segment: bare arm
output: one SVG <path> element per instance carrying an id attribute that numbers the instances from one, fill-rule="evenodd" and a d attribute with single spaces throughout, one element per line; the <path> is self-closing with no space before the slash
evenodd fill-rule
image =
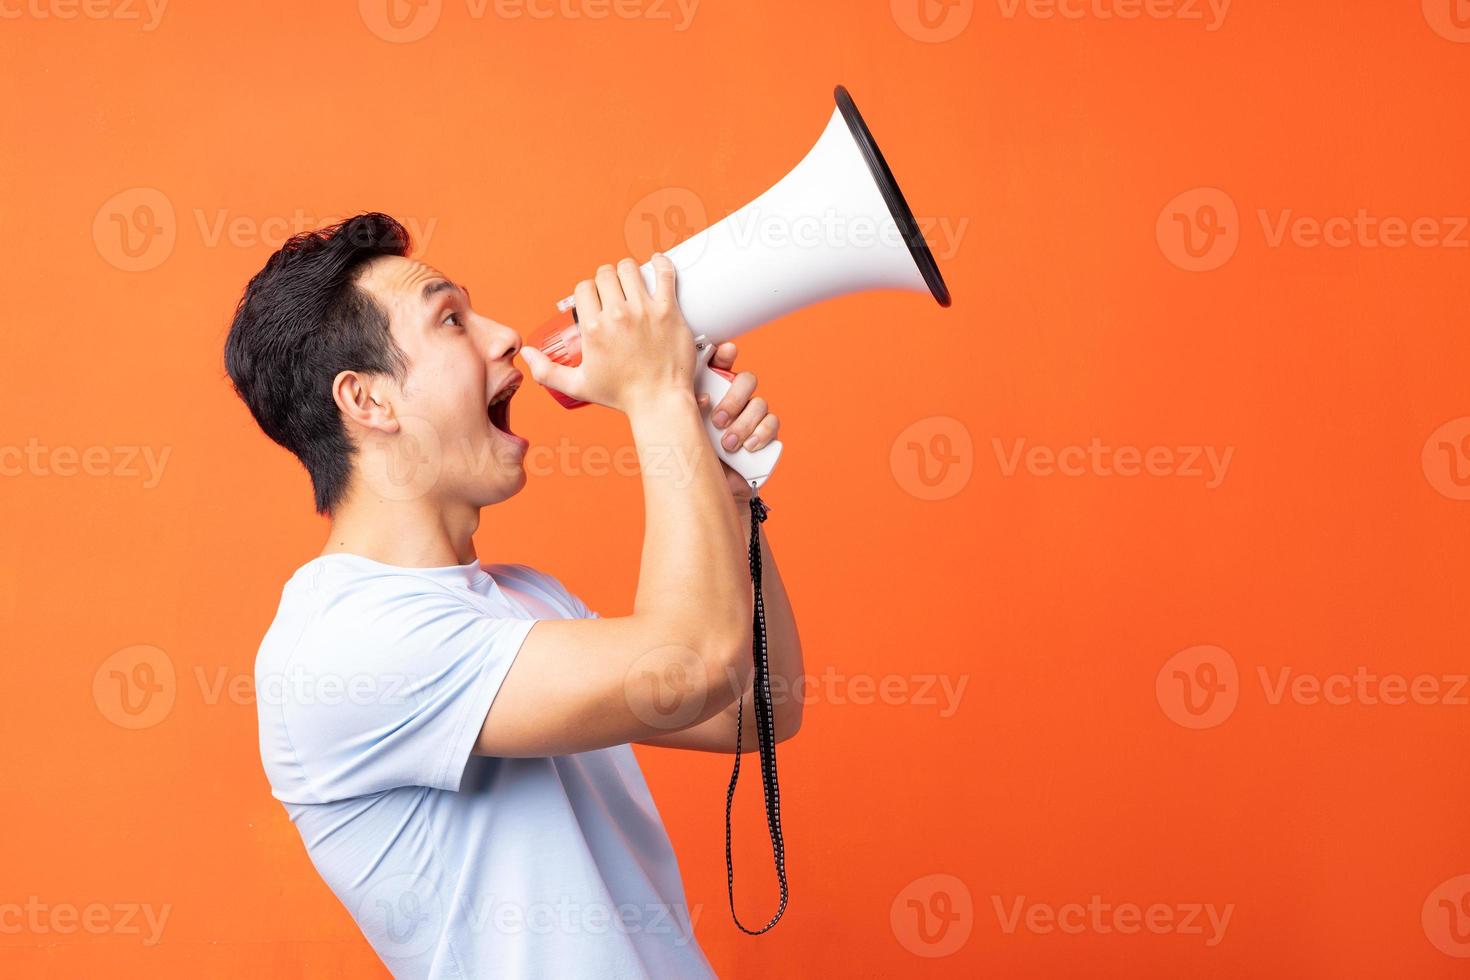
<path id="1" fill-rule="evenodd" d="M 801 644 L 793 609 L 773 553 L 767 523 L 761 530 L 762 564 L 762 591 L 766 616 L 768 661 L 770 673 L 776 741 L 781 742 L 793 737 L 801 728 L 804 688 L 804 665 Z M 707 720 L 675 732 L 661 734 L 642 740 L 647 745 L 733 754 L 736 734 L 737 703 L 733 702 L 724 710 Z M 742 753 L 755 751 L 758 745 L 751 677 L 747 674 L 742 689 L 743 709 L 740 713 Z M 746 541 L 750 537 L 748 501 L 737 497 L 736 507 L 744 522 Z M 748 646 L 743 655 L 747 662 L 751 662 L 752 652 Z"/>
<path id="2" fill-rule="evenodd" d="M 794 612 L 771 547 L 769 523 L 761 528 L 762 582 L 776 741 L 783 741 L 795 735 L 801 725 L 805 678 L 802 650 Z M 736 377 L 715 412 L 725 411 L 728 421 L 726 431 L 734 434 L 737 445 L 753 439 L 747 448 L 760 449 L 776 438 L 780 419 L 769 411 L 764 399 L 754 394 L 758 383 L 755 374 L 746 370 Z M 726 753 L 734 752 L 738 702 L 733 702 L 723 711 L 700 724 L 643 740 L 648 745 Z M 726 479 L 735 515 L 741 526 L 748 553 L 750 522 L 749 502 L 753 493 L 739 475 L 726 466 Z M 755 714 L 751 683 L 748 678 L 742 692 L 743 710 L 739 711 L 742 751 L 754 751 L 757 746 Z M 734 343 L 721 344 L 711 363 L 718 368 L 732 369 L 737 351 Z M 747 664 L 751 661 L 751 651 L 746 651 Z"/>
<path id="3" fill-rule="evenodd" d="M 530 631 L 485 720 L 475 752 L 494 756 L 536 756 L 571 753 L 635 741 L 704 721 L 731 704 L 748 679 L 752 603 L 741 531 L 732 509 L 722 467 L 705 434 L 692 389 L 693 339 L 674 302 L 674 266 L 665 258 L 655 260 L 659 286 L 650 298 L 632 260 L 599 269 L 595 283 L 578 284 L 576 299 L 583 340 L 583 364 L 568 369 L 529 349 L 524 355 L 534 378 L 573 396 L 618 408 L 627 414 L 641 463 L 645 508 L 645 536 L 633 613 L 622 618 L 539 621 Z M 669 711 L 666 684 L 643 681 L 674 678 L 680 702 Z"/>

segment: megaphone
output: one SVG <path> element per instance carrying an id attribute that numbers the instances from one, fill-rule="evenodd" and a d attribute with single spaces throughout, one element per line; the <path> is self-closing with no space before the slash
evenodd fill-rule
<path id="1" fill-rule="evenodd" d="M 677 270 L 677 301 L 697 341 L 696 393 L 710 396 L 704 411 L 705 426 L 719 455 L 757 491 L 771 474 L 783 446 L 776 440 L 757 451 L 724 449 L 710 415 L 735 375 L 708 365 L 716 346 L 775 318 L 829 298 L 865 290 L 889 288 L 929 293 L 942 307 L 950 306 L 950 295 L 934 257 L 889 166 L 846 87 L 835 88 L 836 106 L 823 133 L 808 153 L 785 177 L 750 203 L 665 252 Z M 573 367 L 581 362 L 581 349 L 573 298 L 569 297 L 557 304 L 559 312 L 528 339 L 554 361 Z M 569 409 L 587 404 L 550 388 L 556 400 Z M 650 293 L 655 285 L 653 267 L 646 262 L 640 270 Z"/>

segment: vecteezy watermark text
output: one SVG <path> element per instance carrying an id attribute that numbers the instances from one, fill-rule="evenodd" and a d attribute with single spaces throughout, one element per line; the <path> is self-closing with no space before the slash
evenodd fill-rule
<path id="1" fill-rule="evenodd" d="M 1094 893 L 1086 903 L 1075 902 L 1058 905 L 1042 902 L 1028 902 L 1026 895 L 1007 898 L 992 894 L 991 902 L 1002 931 L 1009 935 L 1021 930 L 1035 934 L 1060 933 L 1070 935 L 1090 934 L 1105 935 L 1115 933 L 1125 935 L 1147 932 L 1156 935 L 1201 936 L 1206 947 L 1216 947 L 1224 938 L 1235 909 L 1234 903 L 1217 906 L 1213 903 L 1153 903 L 1146 905 L 1126 902 L 1113 904 Z"/>
<path id="2" fill-rule="evenodd" d="M 170 0 L 0 0 L 0 20 L 32 19 L 39 20 L 109 20 L 127 23 L 138 23 L 143 32 L 153 32 L 160 24 Z"/>
<path id="3" fill-rule="evenodd" d="M 1014 20 L 1021 16 L 1039 20 L 1059 19 L 1070 20 L 1094 19 L 1099 20 L 1170 20 L 1202 23 L 1206 32 L 1218 31 L 1223 24 L 1231 6 L 1231 0 L 995 0 L 1003 19 Z"/>
<path id="4" fill-rule="evenodd" d="M 1454 252 L 1470 249 L 1470 215 L 1428 214 L 1409 215 L 1376 213 L 1364 207 L 1336 213 L 1302 214 L 1292 207 L 1254 209 L 1263 244 L 1270 249 L 1444 250 Z M 1206 272 L 1220 268 L 1234 256 L 1249 221 L 1243 220 L 1234 199 L 1221 188 L 1203 186 L 1186 190 L 1168 201 L 1156 219 L 1156 238 L 1161 251 L 1170 262 L 1187 271 Z"/>
<path id="5" fill-rule="evenodd" d="M 1316 673 L 1285 665 L 1271 667 L 1256 665 L 1255 675 L 1265 704 L 1271 707 L 1292 706 L 1439 707 L 1470 707 L 1470 674 L 1421 672 L 1412 674 L 1376 671 L 1361 663 L 1350 670 Z M 1201 645 L 1183 649 L 1167 659 L 1155 677 L 1156 698 L 1165 715 L 1181 727 L 1198 730 L 1218 727 L 1231 717 L 1244 694 L 1244 675 L 1231 653 L 1215 645 Z"/>
<path id="6" fill-rule="evenodd" d="M 80 447 L 71 445 L 49 446 L 42 443 L 38 437 L 31 436 L 24 445 L 0 445 L 0 477 L 70 478 L 78 476 L 134 479 L 142 477 L 144 489 L 152 489 L 159 485 L 172 450 L 169 446 L 158 447 L 143 445 L 88 446 Z"/>
<path id="7" fill-rule="evenodd" d="M 30 895 L 22 902 L 0 903 L 0 935 L 66 936 L 81 933 L 94 936 L 107 935 L 139 936 L 143 946 L 153 946 L 159 942 L 172 910 L 172 904 L 154 905 L 150 903 L 123 902 L 115 903 L 93 902 L 81 906 L 68 902 L 46 902 L 36 895 Z"/>
<path id="8" fill-rule="evenodd" d="M 610 19 L 670 24 L 675 33 L 687 32 L 693 21 L 701 0 L 463 0 L 464 15 L 473 22 L 491 18 L 508 22 L 602 22 Z M 447 4 L 444 0 L 358 0 L 359 15 L 367 29 L 383 40 L 394 44 L 411 43 L 424 39 L 436 28 Z"/>
<path id="9" fill-rule="evenodd" d="M 1096 436 L 1087 443 L 1055 447 L 1039 444 L 1029 444 L 1025 438 L 1016 438 L 1008 444 L 1000 438 L 992 438 L 992 447 L 1002 475 L 1012 477 L 1023 471 L 1031 476 L 1100 477 L 1170 477 L 1203 480 L 1205 489 L 1215 489 L 1223 483 L 1235 451 L 1235 446 L 1198 445 L 1109 446 Z"/>

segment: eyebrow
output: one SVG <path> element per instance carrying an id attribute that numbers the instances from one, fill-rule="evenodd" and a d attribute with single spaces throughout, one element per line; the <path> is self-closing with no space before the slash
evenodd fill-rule
<path id="1" fill-rule="evenodd" d="M 423 288 L 421 295 L 423 300 L 427 302 L 435 295 L 441 292 L 462 292 L 468 298 L 468 292 L 453 282 L 446 279 L 440 278 L 429 282 Z"/>

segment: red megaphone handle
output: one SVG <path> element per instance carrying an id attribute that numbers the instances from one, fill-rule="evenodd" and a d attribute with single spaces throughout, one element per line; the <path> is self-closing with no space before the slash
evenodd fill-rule
<path id="1" fill-rule="evenodd" d="M 533 332 L 526 343 L 538 348 L 554 362 L 571 367 L 577 367 L 581 361 L 581 345 L 575 309 L 571 307 L 549 319 Z M 557 402 L 567 408 L 575 408 L 590 404 L 547 386 L 547 390 Z M 733 381 L 737 375 L 727 370 L 708 365 L 708 369 L 720 375 L 728 381 Z"/>
<path id="2" fill-rule="evenodd" d="M 533 332 L 526 343 L 539 349 L 552 361 L 570 367 L 577 367 L 581 361 L 581 342 L 574 308 L 568 308 L 549 319 Z M 546 389 L 558 403 L 569 409 L 590 404 L 547 386 Z"/>

